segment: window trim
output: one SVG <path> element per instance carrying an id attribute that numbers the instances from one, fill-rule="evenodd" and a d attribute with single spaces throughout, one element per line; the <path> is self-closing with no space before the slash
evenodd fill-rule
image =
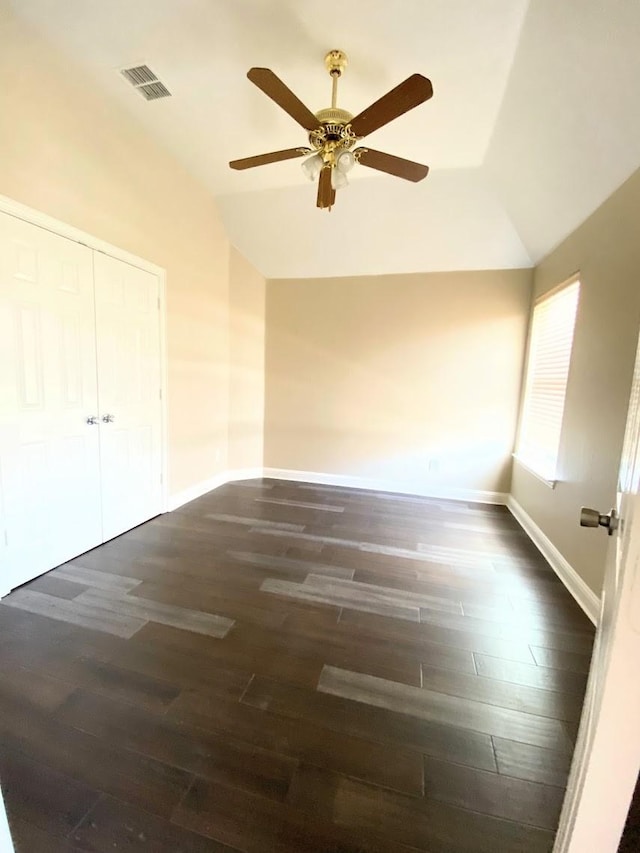
<path id="1" fill-rule="evenodd" d="M 529 474 L 549 488 L 554 490 L 558 481 L 557 479 L 549 479 L 545 477 L 529 465 L 518 453 L 514 452 L 512 455 L 513 459 L 517 462 L 519 466 L 525 469 Z"/>
<path id="2" fill-rule="evenodd" d="M 512 458 L 532 476 L 549 488 L 554 490 L 559 480 L 558 475 L 558 460 L 556 456 L 554 475 L 551 479 L 532 466 L 531 462 L 521 455 L 519 448 L 522 432 L 524 409 L 531 353 L 531 345 L 535 307 L 551 298 L 564 289 L 578 283 L 578 302 L 576 308 L 576 317 L 573 330 L 567 378 L 567 388 L 571 372 L 571 365 L 573 358 L 573 349 L 578 312 L 580 304 L 580 295 L 582 291 L 582 281 L 579 269 L 569 277 L 532 300 L 527 339 L 526 359 L 523 366 L 522 383 L 517 432 Z M 559 453 L 564 427 L 564 410 L 567 389 L 565 386 L 565 394 L 563 404 L 563 414 L 558 444 Z"/>

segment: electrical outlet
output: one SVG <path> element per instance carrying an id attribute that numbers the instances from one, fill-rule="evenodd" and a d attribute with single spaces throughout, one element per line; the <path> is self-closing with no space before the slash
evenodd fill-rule
<path id="1" fill-rule="evenodd" d="M 439 459 L 435 458 L 430 458 L 428 464 L 428 471 L 433 474 L 438 473 L 440 468 L 440 464 Z"/>

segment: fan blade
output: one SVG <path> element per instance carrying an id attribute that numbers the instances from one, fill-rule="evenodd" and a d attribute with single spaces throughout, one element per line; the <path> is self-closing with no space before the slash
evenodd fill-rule
<path id="1" fill-rule="evenodd" d="M 371 149 L 363 148 L 356 149 L 354 153 L 359 156 L 359 164 L 414 182 L 417 182 L 425 178 L 429 171 L 429 167 L 421 164 Z"/>
<path id="2" fill-rule="evenodd" d="M 320 173 L 318 185 L 317 207 L 322 208 L 329 208 L 335 203 L 335 191 L 331 184 L 331 166 L 325 166 Z"/>
<path id="3" fill-rule="evenodd" d="M 275 102 L 306 130 L 310 131 L 318 128 L 320 124 L 315 116 L 279 78 L 270 69 L 254 67 L 249 70 L 246 77 Z"/>
<path id="4" fill-rule="evenodd" d="M 233 169 L 242 170 L 303 156 L 312 152 L 310 148 L 293 148 L 232 161 L 228 165 Z"/>
<path id="5" fill-rule="evenodd" d="M 378 129 L 389 122 L 419 105 L 433 96 L 433 89 L 430 80 L 419 74 L 414 74 L 396 87 L 355 117 L 351 122 L 351 128 L 357 137 L 363 137 Z"/>

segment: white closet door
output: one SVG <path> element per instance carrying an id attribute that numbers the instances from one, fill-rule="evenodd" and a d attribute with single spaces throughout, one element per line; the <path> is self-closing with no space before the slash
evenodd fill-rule
<path id="1" fill-rule="evenodd" d="M 0 543 L 0 594 L 96 545 L 101 539 L 99 448 L 99 425 L 88 425 L 87 419 L 98 415 L 92 251 L 83 246 L 5 214 L 0 214 Z"/>
<path id="2" fill-rule="evenodd" d="M 161 377 L 159 284 L 157 276 L 97 252 L 94 256 L 101 444 L 101 470 L 103 505 L 103 536 L 106 541 L 162 512 L 161 401 L 160 397 Z"/>

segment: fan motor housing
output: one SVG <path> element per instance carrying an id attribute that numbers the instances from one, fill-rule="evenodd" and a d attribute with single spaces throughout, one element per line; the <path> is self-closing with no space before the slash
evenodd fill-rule
<path id="1" fill-rule="evenodd" d="M 346 125 L 352 120 L 353 116 L 351 113 L 346 110 L 336 107 L 330 107 L 316 112 L 315 114 L 320 124 L 327 124 Z"/>
<path id="2" fill-rule="evenodd" d="M 351 148 L 356 141 L 356 137 L 351 130 L 350 122 L 353 117 L 348 111 L 335 107 L 331 107 L 319 111 L 315 114 L 321 127 L 309 133 L 309 142 L 316 150 L 321 151 L 325 150 L 330 151 L 340 148 Z"/>

